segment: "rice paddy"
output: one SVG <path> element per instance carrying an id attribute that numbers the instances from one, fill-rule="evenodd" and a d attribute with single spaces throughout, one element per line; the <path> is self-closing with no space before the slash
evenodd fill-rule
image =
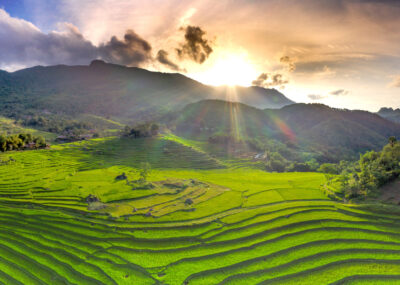
<path id="1" fill-rule="evenodd" d="M 125 139 L 107 138 L 55 146 L 49 149 L 1 154 L 0 179 L 0 284 L 276 284 L 400 284 L 400 216 L 339 203 L 328 198 L 323 191 L 324 175 L 317 173 L 268 173 L 255 168 L 240 167 L 210 156 L 197 147 L 168 137 L 153 139 Z M 141 162 L 150 162 L 152 169 L 145 184 L 138 184 Z M 86 199 L 90 194 L 98 198 L 98 208 L 90 206 Z M 126 179 L 115 179 L 124 172 Z"/>

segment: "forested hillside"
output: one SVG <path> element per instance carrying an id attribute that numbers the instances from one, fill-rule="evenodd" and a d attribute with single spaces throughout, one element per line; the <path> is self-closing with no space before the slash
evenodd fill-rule
<path id="1" fill-rule="evenodd" d="M 119 121 L 130 120 L 145 120 L 157 118 L 176 108 L 181 108 L 187 104 L 210 98 L 221 98 L 226 99 L 226 90 L 204 85 L 196 81 L 177 73 L 169 73 L 151 72 L 147 70 L 134 67 L 127 67 L 113 64 L 109 64 L 95 59 L 89 66 L 68 66 L 62 65 L 45 67 L 39 66 L 22 70 L 12 73 L 0 72 L 0 95 L 2 99 L 0 105 L 0 111 L 9 116 L 20 116 L 28 110 L 37 113 L 59 113 L 72 116 L 79 114 L 89 114 L 107 117 L 116 117 Z M 277 108 L 294 103 L 274 89 L 252 88 L 240 88 L 235 97 L 235 101 L 243 101 L 249 104 L 265 107 Z"/>
<path id="2" fill-rule="evenodd" d="M 387 138 L 391 136 L 400 136 L 400 125 L 385 119 L 375 114 L 365 111 L 356 111 L 335 109 L 319 104 L 295 104 L 274 110 L 270 109 L 262 110 L 238 103 L 213 100 L 208 100 L 189 105 L 169 118 L 171 127 L 179 134 L 194 138 L 206 139 L 216 135 L 228 136 L 235 140 L 258 139 L 263 141 L 272 139 L 284 143 L 290 148 L 300 148 L 304 151 L 314 152 L 328 161 L 337 161 L 341 159 L 354 159 L 361 153 L 370 150 L 378 150 L 387 142 Z"/>

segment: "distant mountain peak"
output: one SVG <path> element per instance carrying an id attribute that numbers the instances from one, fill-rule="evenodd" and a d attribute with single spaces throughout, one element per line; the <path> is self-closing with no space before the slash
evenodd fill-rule
<path id="1" fill-rule="evenodd" d="M 93 60 L 92 60 L 89 66 L 92 67 L 103 66 L 107 64 L 105 61 L 97 59 Z"/>
<path id="2" fill-rule="evenodd" d="M 383 107 L 376 113 L 380 116 L 391 121 L 398 123 L 400 123 L 400 110 L 399 108 L 395 109 L 390 107 Z"/>

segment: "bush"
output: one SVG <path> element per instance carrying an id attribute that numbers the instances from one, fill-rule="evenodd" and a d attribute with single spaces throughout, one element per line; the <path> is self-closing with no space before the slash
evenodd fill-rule
<path id="1" fill-rule="evenodd" d="M 267 163 L 266 164 L 266 169 L 270 171 L 283 172 L 284 172 L 286 167 L 288 163 L 286 159 L 283 156 L 276 152 L 272 152 L 274 153 L 269 154 L 267 159 L 268 159 Z"/>
<path id="2" fill-rule="evenodd" d="M 8 136 L 1 135 L 0 138 L 0 151 L 4 152 L 7 151 L 26 149 L 38 148 L 42 148 L 47 146 L 45 139 L 41 136 L 37 137 L 33 137 L 31 134 L 27 133 L 22 133 L 20 134 Z"/>
<path id="3" fill-rule="evenodd" d="M 122 136 L 127 137 L 139 138 L 156 136 L 158 133 L 159 129 L 159 125 L 154 123 L 147 123 L 143 124 L 139 124 L 133 127 L 125 126 L 124 130 L 122 132 Z"/>
<path id="4" fill-rule="evenodd" d="M 286 171 L 291 172 L 311 172 L 312 170 L 309 164 L 305 163 L 293 162 L 287 168 L 286 166 Z"/>
<path id="5" fill-rule="evenodd" d="M 339 174 L 339 170 L 337 166 L 337 165 L 330 163 L 324 163 L 319 167 L 318 172 L 332 174 Z"/>

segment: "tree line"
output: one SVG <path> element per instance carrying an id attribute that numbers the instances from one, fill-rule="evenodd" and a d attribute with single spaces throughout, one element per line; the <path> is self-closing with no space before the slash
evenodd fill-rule
<path id="1" fill-rule="evenodd" d="M 140 124 L 133 126 L 135 127 L 126 126 L 123 130 L 121 135 L 124 137 L 138 138 L 155 136 L 158 134 L 159 130 L 160 129 L 158 124 L 154 123 L 142 123 L 144 124 Z"/>
<path id="2" fill-rule="evenodd" d="M 9 135 L 11 136 L 0 135 L 0 151 L 4 152 L 7 151 L 27 149 L 32 149 L 45 148 L 47 145 L 45 140 L 42 136 L 38 136 L 36 137 L 29 133 L 19 133 L 21 134 Z"/>
<path id="3" fill-rule="evenodd" d="M 325 173 L 334 174 L 338 174 L 338 176 L 334 176 L 328 177 L 329 183 L 338 183 L 342 194 L 343 194 L 345 199 L 362 199 L 370 197 L 377 197 L 380 193 L 380 188 L 386 184 L 392 182 L 400 176 L 400 144 L 395 137 L 389 137 L 389 143 L 380 151 L 370 151 L 360 156 L 360 158 L 356 163 L 346 162 L 342 162 L 339 164 L 335 164 L 325 165 L 324 170 Z"/>

